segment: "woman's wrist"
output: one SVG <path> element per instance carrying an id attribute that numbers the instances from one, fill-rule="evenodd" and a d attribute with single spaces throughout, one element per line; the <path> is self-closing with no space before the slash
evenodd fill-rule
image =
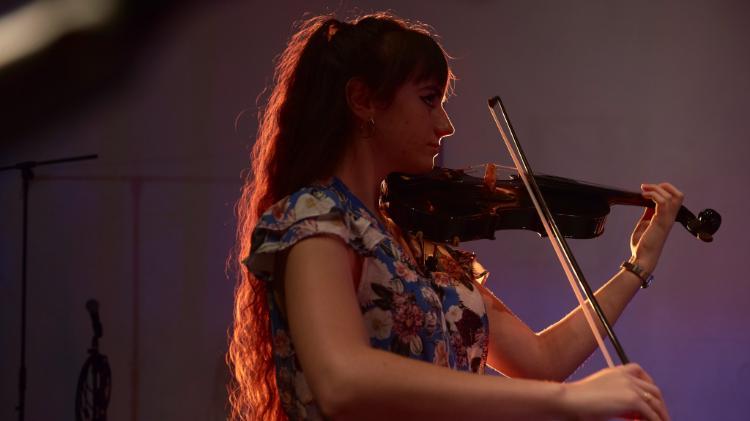
<path id="1" fill-rule="evenodd" d="M 639 267 L 650 274 L 654 273 L 654 269 L 656 269 L 656 263 L 657 259 L 651 259 L 644 256 L 640 256 L 633 254 L 627 261 Z"/>
<path id="2" fill-rule="evenodd" d="M 640 259 L 634 255 L 629 259 L 622 263 L 621 267 L 623 272 L 626 274 L 630 274 L 632 278 L 637 278 L 641 285 L 641 288 L 647 288 L 651 283 L 653 279 L 652 273 L 656 265 L 654 260 L 653 263 L 646 259 Z"/>
<path id="3" fill-rule="evenodd" d="M 559 400 L 557 404 L 560 419 L 559 417 L 555 419 L 570 420 L 574 420 L 579 419 L 580 413 L 577 409 L 574 400 L 573 391 L 570 383 L 558 383 L 560 387 L 559 396 Z"/>
<path id="4" fill-rule="evenodd" d="M 503 380 L 517 384 L 511 391 L 507 389 L 508 383 L 504 386 L 506 398 L 505 406 L 509 411 L 505 414 L 512 419 L 567 420 L 576 419 L 575 399 L 570 396 L 568 384 L 552 381 L 507 378 Z"/>

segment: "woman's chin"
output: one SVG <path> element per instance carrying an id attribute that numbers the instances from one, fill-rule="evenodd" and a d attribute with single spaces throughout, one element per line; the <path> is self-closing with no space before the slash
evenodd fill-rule
<path id="1" fill-rule="evenodd" d="M 437 155 L 432 156 L 426 156 L 422 159 L 413 161 L 406 163 L 406 162 L 399 166 L 397 170 L 392 172 L 408 174 L 420 174 L 429 172 L 434 169 L 437 165 L 438 161 Z"/>
<path id="2" fill-rule="evenodd" d="M 437 163 L 437 160 L 438 159 L 434 158 L 424 163 L 415 168 L 415 171 L 412 171 L 412 173 L 417 174 L 426 173 L 431 171 L 435 167 Z"/>

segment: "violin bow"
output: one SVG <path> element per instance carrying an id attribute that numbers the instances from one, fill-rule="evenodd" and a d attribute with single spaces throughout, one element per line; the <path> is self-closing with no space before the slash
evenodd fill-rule
<path id="1" fill-rule="evenodd" d="M 556 223 L 537 184 L 532 170 L 518 140 L 499 95 L 488 100 L 489 109 L 518 172 L 526 188 L 553 247 L 585 316 L 608 366 L 613 368 L 614 364 L 591 313 L 591 308 L 587 305 L 581 292 L 582 289 L 598 317 L 619 357 L 622 364 L 627 364 L 629 361 L 622 347 L 583 274 L 571 250 Z"/>

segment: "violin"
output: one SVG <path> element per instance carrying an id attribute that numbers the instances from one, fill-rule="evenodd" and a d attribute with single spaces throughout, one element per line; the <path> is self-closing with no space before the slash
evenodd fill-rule
<path id="1" fill-rule="evenodd" d="M 389 175 L 381 186 L 382 204 L 390 216 L 400 227 L 415 234 L 421 232 L 425 239 L 437 242 L 454 244 L 479 239 L 494 239 L 497 230 L 521 229 L 534 231 L 544 238 L 547 234 L 526 188 L 517 174 L 510 174 L 506 179 L 495 176 L 498 166 L 491 163 L 464 169 L 435 168 L 427 174 L 413 175 L 397 173 Z M 654 208 L 655 203 L 638 193 L 557 176 L 538 174 L 534 177 L 563 236 L 567 238 L 588 239 L 600 236 L 604 231 L 607 216 L 613 205 L 628 205 Z M 675 218 L 690 234 L 705 242 L 711 242 L 721 223 L 721 215 L 713 209 L 705 209 L 696 216 L 683 205 Z"/>
<path id="2" fill-rule="evenodd" d="M 468 171 L 437 168 L 425 175 L 391 174 L 381 185 L 381 204 L 399 226 L 422 239 L 457 244 L 461 241 L 485 238 L 492 239 L 497 229 L 528 229 L 548 237 L 608 366 L 613 367 L 614 363 L 594 320 L 596 315 L 617 353 L 622 364 L 627 364 L 629 359 L 583 274 L 565 238 L 591 238 L 601 235 L 611 205 L 618 204 L 654 207 L 653 201 L 645 199 L 641 194 L 555 176 L 535 175 L 516 135 L 507 112 L 499 96 L 488 99 L 488 107 L 517 172 L 506 179 L 497 179 L 495 164 L 484 165 L 484 175 L 480 177 Z M 721 216 L 715 211 L 708 208 L 696 216 L 682 205 L 674 219 L 696 237 L 709 243 L 721 224 Z"/>
<path id="3" fill-rule="evenodd" d="M 629 363 L 629 359 L 583 274 L 565 238 L 595 238 L 602 234 L 612 205 L 629 205 L 653 208 L 656 204 L 639 193 L 561 177 L 534 173 L 522 149 L 500 97 L 493 97 L 488 100 L 489 109 L 515 166 L 515 173 L 506 178 L 497 177 L 497 164 L 487 164 L 463 170 L 458 169 L 436 168 L 427 174 L 415 175 L 395 173 L 388 176 L 381 185 L 381 205 L 398 226 L 423 240 L 456 245 L 461 242 L 479 239 L 494 239 L 496 230 L 509 229 L 524 229 L 536 232 L 542 237 L 548 237 L 563 268 L 594 337 L 609 367 L 615 366 L 594 320 L 596 315 L 623 364 Z M 705 209 L 696 216 L 683 205 L 674 218 L 691 234 L 704 242 L 711 242 L 721 223 L 721 216 L 715 210 Z"/>

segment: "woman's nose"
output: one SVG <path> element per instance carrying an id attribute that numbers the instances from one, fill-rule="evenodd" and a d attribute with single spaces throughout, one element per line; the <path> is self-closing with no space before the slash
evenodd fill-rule
<path id="1" fill-rule="evenodd" d="M 447 114 L 444 109 L 443 109 L 438 118 L 435 127 L 435 133 L 439 138 L 449 136 L 453 134 L 455 130 Z"/>

